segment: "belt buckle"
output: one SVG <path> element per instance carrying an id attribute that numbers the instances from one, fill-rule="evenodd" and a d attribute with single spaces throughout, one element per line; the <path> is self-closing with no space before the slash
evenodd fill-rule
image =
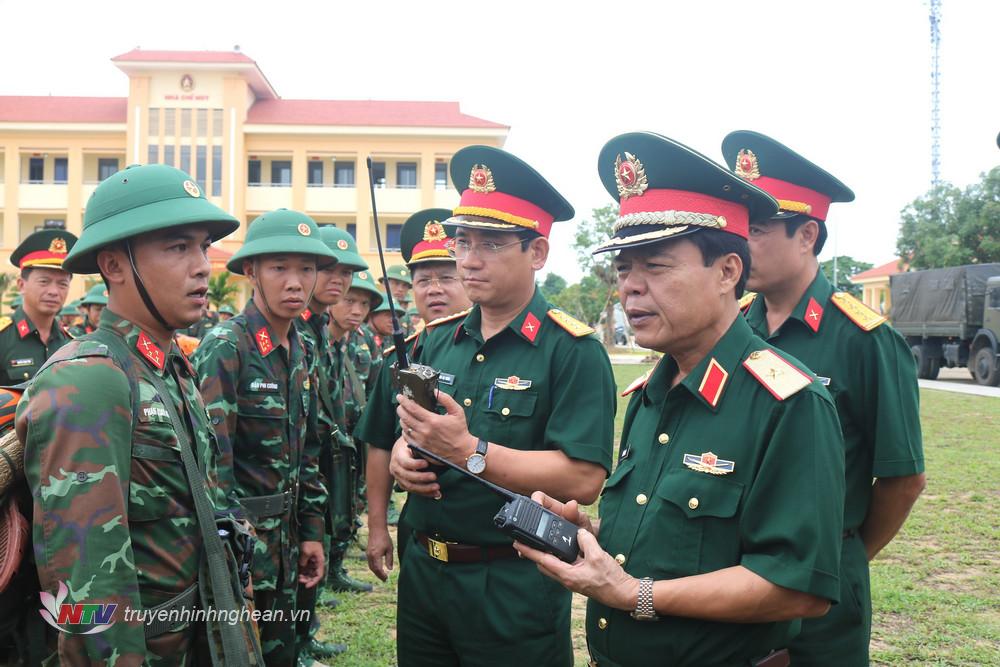
<path id="1" fill-rule="evenodd" d="M 449 562 L 448 547 L 448 543 L 428 537 L 428 542 L 427 547 L 429 555 L 433 558 L 440 561 L 445 562 Z"/>

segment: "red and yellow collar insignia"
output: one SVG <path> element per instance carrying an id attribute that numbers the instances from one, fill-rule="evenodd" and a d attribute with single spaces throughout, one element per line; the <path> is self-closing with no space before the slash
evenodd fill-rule
<path id="1" fill-rule="evenodd" d="M 301 314 L 301 316 L 302 320 L 308 322 L 311 318 L 313 314 L 311 310 L 307 308 Z"/>
<path id="2" fill-rule="evenodd" d="M 22 319 L 17 322 L 17 328 L 20 338 L 24 338 L 26 336 L 30 333 L 30 326 L 26 320 Z"/>
<path id="3" fill-rule="evenodd" d="M 751 181 L 758 179 L 761 175 L 759 168 L 758 160 L 754 152 L 748 149 L 741 149 L 738 153 L 736 160 L 735 174 L 740 177 L 746 180 Z"/>
<path id="4" fill-rule="evenodd" d="M 491 170 L 486 166 L 482 164 L 475 164 L 470 172 L 469 189 L 479 193 L 485 194 L 495 192 L 496 188 Z"/>
<path id="5" fill-rule="evenodd" d="M 437 221 L 432 220 L 427 223 L 424 228 L 423 241 L 432 242 L 444 241 L 448 238 L 442 225 Z"/>
<path id="6" fill-rule="evenodd" d="M 165 363 L 165 354 L 152 339 L 145 334 L 141 330 L 136 344 L 136 348 L 142 357 L 146 359 L 149 363 L 159 370 L 163 370 Z"/>
<path id="7" fill-rule="evenodd" d="M 259 350 L 262 355 L 265 356 L 271 352 L 274 348 L 272 341 L 266 327 L 261 327 L 255 334 L 255 340 Z"/>
<path id="8" fill-rule="evenodd" d="M 806 311 L 804 318 L 806 324 L 814 333 L 818 331 L 823 315 L 823 309 L 815 299 L 811 297 L 807 304 Z"/>
<path id="9" fill-rule="evenodd" d="M 618 191 L 621 201 L 633 196 L 641 196 L 648 187 L 648 180 L 645 174 L 643 165 L 636 157 L 626 151 L 624 161 L 619 153 L 616 157 L 615 166 L 615 176 Z"/>
<path id="10" fill-rule="evenodd" d="M 710 362 L 702 379 L 698 391 L 701 396 L 711 407 L 716 408 L 729 375 L 729 374 L 713 357 Z"/>
<path id="11" fill-rule="evenodd" d="M 539 331 L 541 322 L 534 314 L 529 312 L 523 322 L 520 330 L 521 334 L 527 338 L 530 342 L 534 343 Z"/>

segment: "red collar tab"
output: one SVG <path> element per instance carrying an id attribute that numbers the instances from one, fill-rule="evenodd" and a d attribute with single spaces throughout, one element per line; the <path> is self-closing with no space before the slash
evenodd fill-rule
<path id="1" fill-rule="evenodd" d="M 307 308 L 301 313 L 301 317 L 304 321 L 308 322 L 311 318 L 313 314 L 311 310 Z"/>
<path id="2" fill-rule="evenodd" d="M 259 350 L 263 356 L 267 356 L 274 348 L 273 343 L 266 327 L 262 327 L 255 333 L 255 340 Z"/>
<path id="3" fill-rule="evenodd" d="M 626 219 L 630 215 L 640 216 L 643 214 L 670 213 L 684 213 L 705 214 L 717 217 L 715 228 L 747 238 L 749 233 L 749 210 L 745 205 L 695 192 L 670 189 L 646 189 L 641 195 L 622 198 L 620 204 L 619 220 Z M 663 224 L 652 222 L 648 224 Z"/>
<path id="4" fill-rule="evenodd" d="M 814 333 L 818 331 L 823 315 L 823 309 L 817 301 L 812 296 L 807 304 L 806 311 L 804 318 L 806 324 Z"/>
<path id="5" fill-rule="evenodd" d="M 764 190 L 777 200 L 782 211 L 800 213 L 822 221 L 826 220 L 831 200 L 829 196 L 817 191 L 790 182 L 767 176 L 761 176 L 752 181 L 752 184 Z"/>
<path id="6" fill-rule="evenodd" d="M 529 312 L 523 321 L 520 333 L 533 343 L 534 343 L 539 331 L 541 323 L 539 319 L 534 314 Z"/>
<path id="7" fill-rule="evenodd" d="M 142 357 L 146 359 L 149 363 L 159 370 L 163 370 L 165 365 L 165 354 L 153 340 L 144 333 L 141 330 L 136 344 L 136 348 Z"/>
<path id="8" fill-rule="evenodd" d="M 29 334 L 31 330 L 30 326 L 26 320 L 22 319 L 17 322 L 17 328 L 20 338 L 23 338 Z"/>
<path id="9" fill-rule="evenodd" d="M 728 372 L 713 358 L 710 362 L 701 382 L 698 390 L 703 399 L 713 408 L 717 406 L 728 377 Z"/>
<path id="10" fill-rule="evenodd" d="M 534 230 L 547 238 L 554 220 L 554 216 L 530 201 L 495 190 L 483 191 L 487 188 L 474 189 L 470 187 L 463 192 L 458 206 L 453 211 L 453 215 L 474 215 L 486 217 L 510 224 Z"/>

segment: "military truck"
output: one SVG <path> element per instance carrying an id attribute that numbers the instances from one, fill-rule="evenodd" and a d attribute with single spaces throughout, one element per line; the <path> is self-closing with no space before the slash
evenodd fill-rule
<path id="1" fill-rule="evenodd" d="M 902 273 L 890 277 L 892 325 L 908 340 L 917 363 L 919 378 L 935 379 L 941 367 L 968 367 L 973 378 L 981 385 L 994 386 L 1000 384 L 1000 262 Z"/>

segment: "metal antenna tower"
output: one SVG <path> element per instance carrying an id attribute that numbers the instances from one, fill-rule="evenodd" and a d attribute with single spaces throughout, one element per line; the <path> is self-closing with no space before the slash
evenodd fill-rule
<path id="1" fill-rule="evenodd" d="M 939 98 L 940 73 L 939 68 L 939 52 L 941 35 L 940 30 L 941 6 L 941 0 L 929 0 L 930 10 L 929 18 L 930 24 L 931 54 L 931 185 L 936 188 L 940 183 L 940 121 Z"/>

